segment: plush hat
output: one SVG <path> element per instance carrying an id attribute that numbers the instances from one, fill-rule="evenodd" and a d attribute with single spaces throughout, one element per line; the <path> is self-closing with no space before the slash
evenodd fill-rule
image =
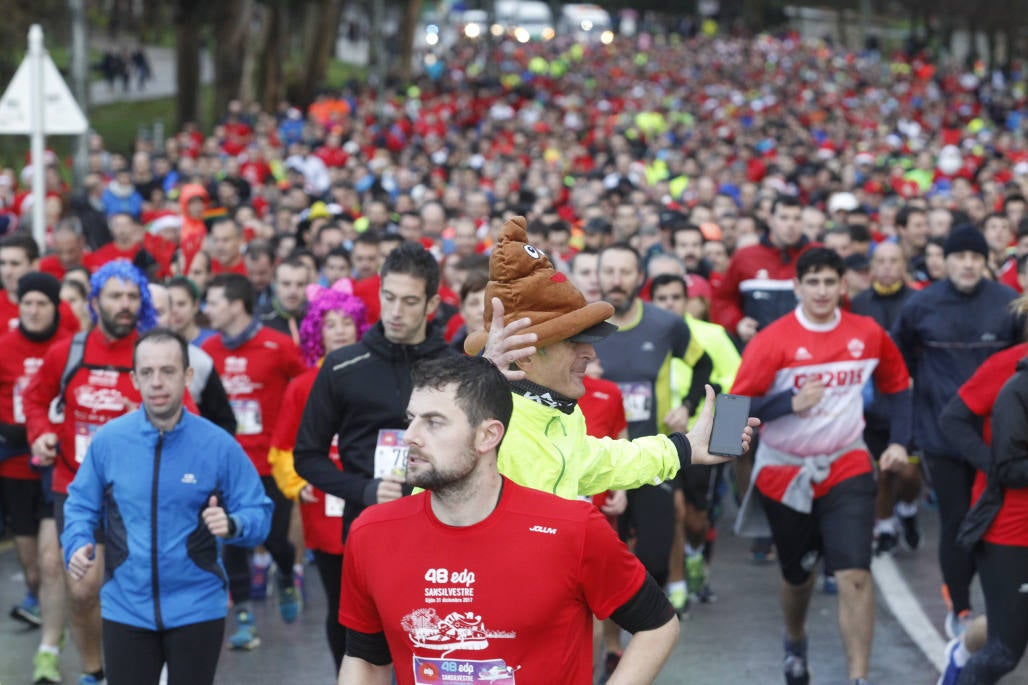
<path id="1" fill-rule="evenodd" d="M 49 274 L 41 272 L 29 272 L 21 277 L 18 281 L 17 292 L 17 297 L 19 301 L 26 294 L 30 292 L 39 292 L 43 294 L 53 303 L 55 307 L 59 307 L 60 283 L 55 277 Z"/>
<path id="2" fill-rule="evenodd" d="M 537 333 L 536 347 L 543 347 L 566 339 L 578 342 L 598 342 L 617 329 L 605 320 L 614 314 L 613 306 L 606 302 L 586 303 L 585 298 L 564 274 L 555 270 L 547 256 L 527 242 L 525 217 L 518 216 L 506 221 L 490 256 L 490 279 L 485 290 L 485 318 L 486 330 L 470 334 L 463 345 L 467 354 L 476 354 L 484 347 L 492 320 L 492 298 L 498 297 L 504 305 L 504 325 L 527 316 L 532 322 L 522 333 Z"/>
<path id="3" fill-rule="evenodd" d="M 967 251 L 975 252 L 988 259 L 988 245 L 981 231 L 970 225 L 964 225 L 953 229 L 944 244 L 944 256 L 952 254 Z"/>

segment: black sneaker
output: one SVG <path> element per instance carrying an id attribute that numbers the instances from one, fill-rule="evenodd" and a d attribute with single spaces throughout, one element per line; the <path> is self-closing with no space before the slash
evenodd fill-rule
<path id="1" fill-rule="evenodd" d="M 784 662 L 784 674 L 786 685 L 809 685 L 810 681 L 810 675 L 807 666 L 805 655 L 786 652 Z"/>
<path id="2" fill-rule="evenodd" d="M 904 541 L 911 550 L 916 550 L 919 546 L 921 538 L 916 513 L 914 516 L 906 517 L 898 517 L 902 528 Z"/>
<path id="3" fill-rule="evenodd" d="M 875 536 L 874 545 L 874 555 L 877 556 L 890 553 L 898 546 L 898 538 L 895 533 L 882 531 Z"/>

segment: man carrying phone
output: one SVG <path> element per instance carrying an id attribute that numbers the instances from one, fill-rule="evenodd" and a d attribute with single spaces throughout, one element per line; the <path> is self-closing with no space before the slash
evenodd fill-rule
<path id="1" fill-rule="evenodd" d="M 885 331 L 872 319 L 840 311 L 845 263 L 831 250 L 814 247 L 797 259 L 795 287 L 799 307 L 758 333 L 745 350 L 732 393 L 752 397 L 752 413 L 764 422 L 751 485 L 736 524 L 737 534 L 766 536 L 769 523 L 782 574 L 780 596 L 785 622 L 784 672 L 786 685 L 808 685 L 810 678 L 807 666 L 805 620 L 818 560 L 823 558 L 828 572 L 836 574 L 839 591 L 839 623 L 847 656 L 848 676 L 855 685 L 866 685 L 872 637 L 874 606 L 870 567 L 876 489 L 871 458 L 863 440 L 862 387 L 871 376 L 891 415 L 890 443 L 880 460 L 882 470 L 895 470 L 906 463 L 911 427 L 909 376 L 900 353 Z M 757 501 L 762 501 L 767 520 L 762 522 Z"/>

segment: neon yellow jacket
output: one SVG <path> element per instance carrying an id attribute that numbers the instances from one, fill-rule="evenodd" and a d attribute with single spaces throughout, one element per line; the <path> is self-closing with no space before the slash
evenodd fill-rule
<path id="1" fill-rule="evenodd" d="M 577 405 L 570 416 L 514 393 L 512 418 L 498 454 L 499 472 L 519 484 L 570 499 L 614 489 L 630 489 L 649 484 L 658 484 L 673 477 L 679 470 L 680 462 L 677 450 L 671 441 L 663 435 L 643 437 L 631 441 L 587 436 L 584 416 Z"/>

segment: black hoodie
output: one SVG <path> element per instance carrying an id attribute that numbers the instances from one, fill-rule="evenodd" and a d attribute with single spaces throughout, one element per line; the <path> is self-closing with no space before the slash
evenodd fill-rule
<path id="1" fill-rule="evenodd" d="M 295 469 L 300 476 L 324 492 L 343 498 L 346 502 L 344 513 L 344 540 L 351 523 L 363 509 L 375 503 L 378 481 L 374 479 L 374 456 L 379 430 L 384 429 L 402 429 L 406 424 L 406 411 L 411 392 L 411 366 L 417 361 L 448 356 L 454 353 L 442 337 L 440 327 L 434 322 L 429 324 L 425 341 L 415 345 L 396 344 L 387 339 L 380 321 L 366 332 L 362 340 L 327 355 L 313 385 L 299 429 L 294 450 Z M 337 435 L 342 471 L 338 470 L 328 456 L 332 438 Z"/>

